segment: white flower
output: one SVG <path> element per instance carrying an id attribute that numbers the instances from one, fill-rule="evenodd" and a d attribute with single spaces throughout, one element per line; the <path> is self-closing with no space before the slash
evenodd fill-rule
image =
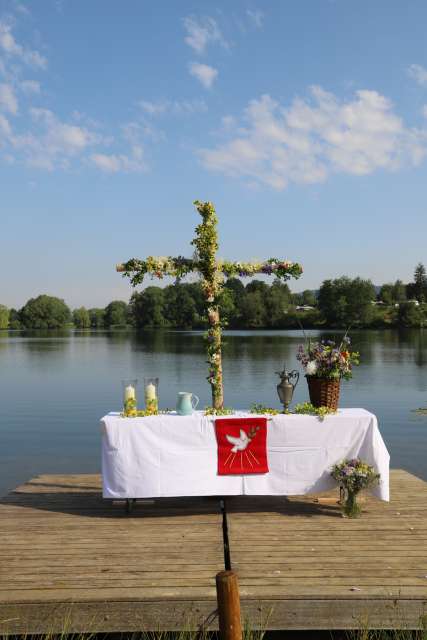
<path id="1" fill-rule="evenodd" d="M 315 375 L 317 371 L 317 364 L 315 361 L 311 361 L 307 363 L 306 367 L 306 371 L 307 375 Z"/>

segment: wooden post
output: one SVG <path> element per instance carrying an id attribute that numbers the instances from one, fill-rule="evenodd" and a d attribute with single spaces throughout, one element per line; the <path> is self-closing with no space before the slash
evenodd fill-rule
<path id="1" fill-rule="evenodd" d="M 237 574 L 232 571 L 221 571 L 216 576 L 216 583 L 220 636 L 221 640 L 242 640 L 242 632 L 240 612 L 240 599 Z"/>
<path id="2" fill-rule="evenodd" d="M 222 361 L 221 338 L 221 326 L 219 312 L 219 308 L 217 307 L 211 307 L 208 313 L 208 320 L 209 324 L 208 335 L 215 349 L 216 358 L 214 366 L 215 366 L 215 374 L 214 378 L 211 382 L 212 400 L 212 405 L 214 409 L 222 409 L 224 404 L 223 382 L 222 375 Z"/>

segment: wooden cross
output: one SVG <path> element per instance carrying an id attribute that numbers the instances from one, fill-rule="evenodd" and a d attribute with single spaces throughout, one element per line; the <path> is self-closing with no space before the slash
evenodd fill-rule
<path id="1" fill-rule="evenodd" d="M 212 405 L 214 412 L 221 412 L 224 404 L 222 368 L 221 335 L 221 323 L 219 311 L 219 300 L 225 277 L 249 277 L 258 274 L 272 275 L 285 281 L 291 277 L 298 278 L 302 272 L 302 267 L 297 263 L 271 258 L 263 262 L 231 262 L 217 259 L 218 241 L 216 225 L 218 221 L 213 203 L 194 201 L 196 208 L 202 218 L 202 222 L 196 227 L 196 235 L 192 242 L 195 247 L 194 258 L 174 257 L 149 257 L 144 260 L 132 259 L 116 266 L 116 270 L 129 278 L 133 286 L 141 284 L 146 274 L 159 278 L 172 275 L 178 281 L 187 274 L 194 272 L 200 274 L 205 301 L 208 329 L 205 335 L 209 368 L 208 379 L 212 393 Z"/>

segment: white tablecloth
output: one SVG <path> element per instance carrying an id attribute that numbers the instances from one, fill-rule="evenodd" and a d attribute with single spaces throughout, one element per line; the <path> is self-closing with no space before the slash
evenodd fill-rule
<path id="1" fill-rule="evenodd" d="M 359 457 L 373 466 L 381 475 L 381 483 L 372 492 L 382 499 L 389 501 L 389 455 L 379 431 L 376 417 L 364 409 L 342 409 L 335 415 L 327 416 L 323 422 L 314 416 L 296 415 L 278 415 L 271 418 L 267 425 L 267 444 L 269 472 L 263 475 L 217 476 L 217 445 L 213 418 L 199 412 L 183 417 L 172 414 L 140 418 L 122 418 L 117 414 L 109 414 L 102 419 L 102 462 L 103 494 L 105 498 L 135 498 L 222 495 L 299 495 L 326 491 L 337 485 L 330 475 L 332 465 L 346 458 Z M 234 417 L 249 415 L 241 412 Z"/>

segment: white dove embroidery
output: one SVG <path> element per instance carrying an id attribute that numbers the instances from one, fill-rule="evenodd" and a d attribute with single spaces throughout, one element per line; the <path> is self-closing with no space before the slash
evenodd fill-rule
<path id="1" fill-rule="evenodd" d="M 240 436 L 239 438 L 228 435 L 226 435 L 226 439 L 227 439 L 229 443 L 234 445 L 231 450 L 231 452 L 235 453 L 238 451 L 244 451 L 247 447 L 251 440 L 247 434 L 244 430 L 240 429 Z"/>

